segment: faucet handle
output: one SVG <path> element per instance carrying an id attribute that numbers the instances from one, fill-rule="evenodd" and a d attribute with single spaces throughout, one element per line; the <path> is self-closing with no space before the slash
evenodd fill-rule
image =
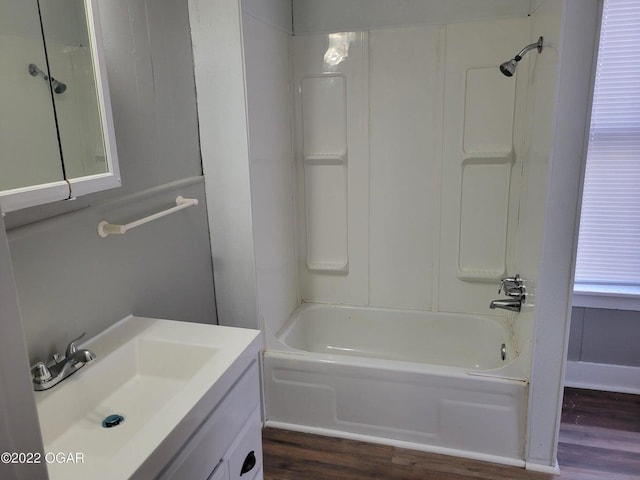
<path id="1" fill-rule="evenodd" d="M 51 378 L 51 374 L 48 368 L 44 362 L 39 361 L 31 368 L 32 378 L 35 383 L 43 383 Z"/>
<path id="2" fill-rule="evenodd" d="M 515 290 L 520 290 L 521 292 L 523 286 L 523 282 L 518 273 L 513 277 L 509 277 L 501 279 L 499 284 L 498 295 L 503 291 L 508 295 Z"/>
<path id="3" fill-rule="evenodd" d="M 77 347 L 75 343 L 86 336 L 86 332 L 83 332 L 80 336 L 70 341 L 66 349 L 65 358 L 70 356 L 72 354 L 77 351 Z"/>

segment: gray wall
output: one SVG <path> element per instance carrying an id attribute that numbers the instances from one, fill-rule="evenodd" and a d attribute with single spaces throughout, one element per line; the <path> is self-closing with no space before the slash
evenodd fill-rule
<path id="1" fill-rule="evenodd" d="M 640 366 L 640 349 L 637 344 L 640 338 L 640 312 L 635 311 L 602 309 L 579 307 L 573 307 L 569 343 L 568 360 L 632 366 Z"/>
<path id="2" fill-rule="evenodd" d="M 27 355 L 23 331 L 21 327 L 17 297 L 3 218 L 0 215 L 0 306 L 0 379 L 0 441 L 0 452 L 43 452 L 43 447 L 39 425 L 35 411 L 35 405 L 27 362 Z M 40 464 L 10 464 L 0 463 L 0 477 L 4 480 L 46 478 L 46 467 L 44 461 Z"/>
<path id="3" fill-rule="evenodd" d="M 200 153 L 187 0 L 99 0 L 122 183 L 123 187 L 70 201 L 13 213 L 7 216 L 8 235 L 25 336 L 31 362 L 61 350 L 71 338 L 84 331 L 91 337 L 128 314 L 211 323 L 216 323 L 211 257 Z M 125 223 L 174 205 L 176 195 L 199 198 L 199 205 L 138 228 L 122 236 L 99 237 L 96 232 L 97 223 L 103 219 L 116 223 Z"/>

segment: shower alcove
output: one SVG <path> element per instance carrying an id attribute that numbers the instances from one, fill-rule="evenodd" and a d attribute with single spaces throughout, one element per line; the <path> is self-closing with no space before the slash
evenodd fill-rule
<path id="1" fill-rule="evenodd" d="M 266 424 L 391 443 L 546 470 L 555 469 L 557 418 L 561 391 L 576 212 L 582 165 L 582 149 L 598 10 L 598 1 L 554 0 L 405 0 L 390 10 L 385 0 L 254 0 L 211 2 L 191 0 L 190 9 L 202 149 L 220 323 L 261 328 L 265 333 L 264 379 Z M 416 351 L 437 348 L 439 336 L 451 328 L 450 340 L 441 342 L 445 352 L 468 352 L 464 342 L 488 343 L 498 357 L 503 343 L 509 354 L 495 366 L 429 359 L 423 362 L 375 349 L 404 336 Z M 488 310 L 501 277 L 518 273 L 526 280 L 528 297 L 520 313 Z M 528 53 L 509 79 L 497 67 L 543 35 L 544 51 Z M 500 336 L 491 338 L 474 332 L 478 325 L 499 325 Z M 325 312 L 309 321 L 308 310 Z M 493 425 L 503 423 L 504 440 Z"/>

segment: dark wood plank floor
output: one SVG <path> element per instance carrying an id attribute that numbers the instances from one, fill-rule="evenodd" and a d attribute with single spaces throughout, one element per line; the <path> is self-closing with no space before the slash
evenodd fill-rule
<path id="1" fill-rule="evenodd" d="M 640 480 L 640 396 L 574 389 L 565 389 L 558 456 L 562 475 L 553 475 L 531 472 L 523 469 L 435 454 L 414 451 L 394 447 L 267 428 L 263 432 L 264 480 L 363 480 L 374 479 L 397 480 L 465 480 L 493 479 L 534 480 Z"/>

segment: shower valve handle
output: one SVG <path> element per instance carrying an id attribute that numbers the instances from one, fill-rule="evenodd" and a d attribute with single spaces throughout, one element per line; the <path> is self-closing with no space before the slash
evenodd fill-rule
<path id="1" fill-rule="evenodd" d="M 510 277 L 504 278 L 500 280 L 498 292 L 499 294 L 504 291 L 505 294 L 509 296 L 519 296 L 523 294 L 524 287 L 523 282 L 518 273 L 514 277 Z"/>

